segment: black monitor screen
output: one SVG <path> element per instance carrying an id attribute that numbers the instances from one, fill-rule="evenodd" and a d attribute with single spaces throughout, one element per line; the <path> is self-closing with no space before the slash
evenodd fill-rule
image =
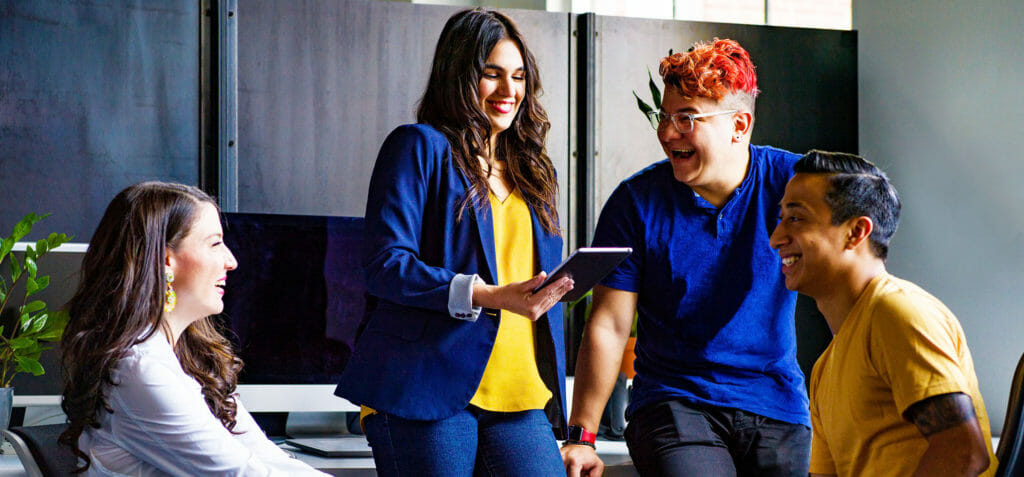
<path id="1" fill-rule="evenodd" d="M 225 242 L 238 260 L 238 268 L 228 274 L 222 319 L 239 355 L 245 363 L 239 383 L 252 384 L 335 384 L 349 357 L 364 313 L 365 303 L 360 258 L 363 218 L 235 213 L 225 213 Z"/>

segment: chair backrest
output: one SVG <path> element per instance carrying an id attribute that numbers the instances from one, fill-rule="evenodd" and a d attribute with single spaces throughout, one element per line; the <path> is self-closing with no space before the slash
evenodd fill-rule
<path id="1" fill-rule="evenodd" d="M 1022 411 L 1024 411 L 1024 373 L 1024 355 L 1022 355 L 1015 371 L 1011 387 L 1006 416 L 996 455 L 999 461 L 996 477 L 1024 477 L 1024 428 L 1021 423 Z"/>
<path id="2" fill-rule="evenodd" d="M 4 436 L 12 443 L 29 477 L 35 477 L 68 476 L 76 468 L 77 460 L 70 450 L 58 443 L 57 438 L 66 429 L 66 424 L 14 427 L 3 431 Z"/>

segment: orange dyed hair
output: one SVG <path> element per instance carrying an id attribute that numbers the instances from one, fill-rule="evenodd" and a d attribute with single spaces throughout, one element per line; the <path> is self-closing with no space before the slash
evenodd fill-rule
<path id="1" fill-rule="evenodd" d="M 712 43 L 698 42 L 687 53 L 676 53 L 661 60 L 659 72 L 665 84 L 680 88 L 684 96 L 693 98 L 704 97 L 719 101 L 726 96 L 737 93 L 744 93 L 752 99 L 759 93 L 754 65 L 751 60 L 749 53 L 734 40 L 715 38 Z"/>

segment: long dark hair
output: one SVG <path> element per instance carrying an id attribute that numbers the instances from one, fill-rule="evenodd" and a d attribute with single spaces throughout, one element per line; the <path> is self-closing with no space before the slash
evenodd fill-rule
<path id="1" fill-rule="evenodd" d="M 527 203 L 534 209 L 545 230 L 560 236 L 556 209 L 557 183 L 553 165 L 545 150 L 545 139 L 550 126 L 546 112 L 537 99 L 541 91 L 541 84 L 535 59 L 513 21 L 501 13 L 477 8 L 460 12 L 448 19 L 438 42 L 428 83 L 417 113 L 418 122 L 428 124 L 445 134 L 452 146 L 452 158 L 470 183 L 469 193 L 459 209 L 460 218 L 467 206 L 482 207 L 486 202 L 489 189 L 487 179 L 488 171 L 484 171 L 477 158 L 485 152 L 491 133 L 490 120 L 481 109 L 478 86 L 482 71 L 490 52 L 500 40 L 509 39 L 517 45 L 524 61 L 525 91 L 519 110 L 510 128 L 498 135 L 494 149 L 496 157 L 506 159 L 506 175 L 514 187 L 518 187 Z"/>
<path id="2" fill-rule="evenodd" d="M 188 234 L 197 218 L 200 205 L 204 203 L 217 205 L 211 197 L 199 189 L 185 185 L 159 182 L 145 182 L 125 188 L 109 204 L 92 238 L 82 263 L 78 288 L 68 304 L 69 319 L 61 344 L 65 385 L 61 406 L 69 421 L 68 427 L 59 438 L 60 443 L 70 447 L 75 455 L 86 462 L 78 471 L 89 469 L 89 457 L 78 446 L 78 439 L 87 425 L 98 429 L 102 412 L 113 412 L 105 400 L 104 388 L 119 384 L 112 379 L 112 370 L 130 347 L 145 340 L 166 325 L 162 319 L 165 286 L 164 269 L 166 248 L 175 249 Z M 207 406 L 229 431 L 234 428 L 237 409 L 234 393 L 242 363 L 234 354 L 228 341 L 217 330 L 210 317 L 191 323 L 177 340 L 174 350 L 185 372 L 200 382 Z"/>

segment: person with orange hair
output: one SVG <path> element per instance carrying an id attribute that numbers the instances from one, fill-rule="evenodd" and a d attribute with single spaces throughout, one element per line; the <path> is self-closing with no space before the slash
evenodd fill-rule
<path id="1" fill-rule="evenodd" d="M 758 80 L 749 53 L 734 40 L 716 39 L 663 59 L 659 70 L 666 87 L 660 109 L 649 113 L 667 159 L 654 163 L 621 183 L 604 205 L 594 236 L 593 246 L 630 246 L 635 252 L 594 289 L 593 303 L 577 361 L 569 436 L 561 451 L 568 476 L 600 476 L 604 465 L 595 452 L 593 436 L 617 377 L 621 357 L 635 314 L 637 318 L 636 372 L 626 413 L 629 423 L 624 433 L 634 465 L 641 475 L 706 476 L 807 475 L 811 437 L 807 395 L 796 355 L 794 314 L 796 294 L 786 289 L 777 257 L 768 242 L 780 211 L 779 203 L 799 155 L 771 147 L 750 145 Z"/>

